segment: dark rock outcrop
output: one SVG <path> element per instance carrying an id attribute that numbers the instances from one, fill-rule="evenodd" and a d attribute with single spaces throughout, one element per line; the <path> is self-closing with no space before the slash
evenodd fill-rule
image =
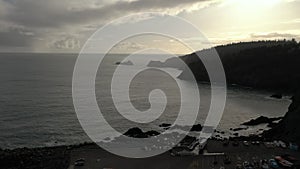
<path id="1" fill-rule="evenodd" d="M 245 128 L 239 127 L 237 128 L 230 128 L 231 131 L 235 131 L 235 132 L 248 129 L 248 127 L 243 127 Z"/>
<path id="2" fill-rule="evenodd" d="M 197 125 L 193 125 L 190 131 L 201 131 L 202 129 L 202 128 L 201 124 L 195 124 Z"/>
<path id="3" fill-rule="evenodd" d="M 270 130 L 266 131 L 263 133 L 264 137 L 285 140 L 283 141 L 290 142 L 295 142 L 300 145 L 300 124 L 299 126 L 300 118 L 300 91 L 299 91 L 293 96 L 291 105 L 289 106 L 288 111 L 281 121 Z"/>
<path id="4" fill-rule="evenodd" d="M 283 96 L 280 94 L 274 94 L 270 96 L 270 97 L 278 99 L 282 99 Z"/>
<path id="5" fill-rule="evenodd" d="M 158 132 L 153 130 L 145 132 L 143 132 L 140 128 L 136 127 L 134 128 L 132 128 L 125 132 L 124 135 L 129 136 L 127 137 L 140 138 L 148 138 L 152 136 L 155 136 L 161 134 Z"/>
<path id="6" fill-rule="evenodd" d="M 270 118 L 263 116 L 261 116 L 255 119 L 253 119 L 247 122 L 241 124 L 244 125 L 249 126 L 253 126 L 261 124 L 265 124 L 265 123 L 269 124 L 273 124 L 273 122 L 279 120 L 283 118 L 281 117 Z"/>
<path id="7" fill-rule="evenodd" d="M 160 127 L 164 127 L 162 128 L 170 127 L 172 125 L 167 123 L 163 123 L 158 126 Z"/>

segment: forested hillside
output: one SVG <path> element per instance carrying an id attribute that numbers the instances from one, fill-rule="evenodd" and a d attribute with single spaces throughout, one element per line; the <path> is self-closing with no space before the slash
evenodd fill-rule
<path id="1" fill-rule="evenodd" d="M 291 91 L 298 87 L 300 83 L 300 44 L 294 40 L 268 41 L 246 42 L 218 46 L 213 49 L 207 49 L 196 52 L 199 56 L 215 49 L 219 55 L 223 64 L 228 84 L 236 84 L 249 87 L 276 90 Z M 204 81 L 209 82 L 206 70 L 201 62 L 194 52 L 191 54 L 180 57 L 192 71 L 198 81 Z M 149 66 L 154 66 L 175 67 L 183 70 L 183 73 L 178 77 L 185 80 L 185 76 L 187 67 L 178 61 L 180 59 L 172 58 L 163 63 L 150 63 Z"/>

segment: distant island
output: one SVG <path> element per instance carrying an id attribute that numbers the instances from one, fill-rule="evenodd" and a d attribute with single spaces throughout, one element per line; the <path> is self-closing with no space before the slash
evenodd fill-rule
<path id="1" fill-rule="evenodd" d="M 114 64 L 119 65 L 129 65 L 129 66 L 134 64 L 129 60 L 130 61 L 121 62 L 117 62 Z"/>

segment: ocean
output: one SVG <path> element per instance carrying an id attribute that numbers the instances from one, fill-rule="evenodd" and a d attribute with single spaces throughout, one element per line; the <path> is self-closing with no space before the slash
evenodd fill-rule
<path id="1" fill-rule="evenodd" d="M 91 141 L 82 129 L 75 112 L 72 97 L 72 78 L 74 66 L 77 58 L 77 54 L 20 54 L 0 54 L 0 148 L 4 149 L 8 148 L 11 149 L 21 147 L 36 147 L 62 145 L 76 144 Z M 273 99 L 269 97 L 273 93 L 240 87 L 229 87 L 227 93 L 227 97 L 225 109 L 222 119 L 217 129 L 225 132 L 225 135 L 229 136 L 233 134 L 230 128 L 236 128 L 241 127 L 241 123 L 260 116 L 275 117 L 284 115 L 291 101 L 286 97 L 282 99 Z M 103 73 L 102 77 L 96 79 L 96 91 L 97 99 L 102 100 L 102 111 L 105 111 L 108 116 L 113 109 L 112 105 L 106 101 L 105 93 L 110 91 L 105 89 L 97 89 L 98 86 L 101 86 L 109 81 L 109 74 Z M 172 105 L 168 116 L 163 116 L 153 124 L 144 126 L 148 130 L 158 129 L 158 124 L 171 122 L 170 119 L 176 118 L 177 114 L 171 112 L 178 107 L 177 102 L 172 103 L 172 98 L 168 103 Z M 201 95 L 202 104 L 199 111 L 204 111 L 208 109 L 210 96 L 210 87 L 206 84 L 198 84 Z M 112 115 L 110 118 L 114 126 L 121 131 L 125 131 L 132 127 L 132 123 L 128 124 Z M 110 72 L 116 67 L 115 62 L 122 61 L 123 55 L 107 55 L 108 72 Z M 239 132 L 245 135 L 259 132 L 261 128 L 266 130 L 266 125 L 260 125 L 255 127 L 251 127 L 245 130 Z M 200 112 L 196 123 L 202 123 L 206 116 Z M 149 97 L 142 95 L 135 95 L 135 100 L 142 100 Z M 171 85 L 166 82 L 161 84 L 169 89 Z M 141 104 L 136 107 L 138 109 L 145 109 L 145 105 Z M 169 69 L 176 74 L 180 73 L 179 70 Z M 149 84 L 149 77 L 145 78 L 145 85 Z M 188 87 L 190 85 L 188 81 L 183 83 Z M 124 91 L 120 90 L 119 95 L 124 95 Z M 117 104 L 127 104 L 122 101 Z M 152 54 L 150 57 L 156 58 Z M 126 74 L 121 75 L 126 78 Z"/>

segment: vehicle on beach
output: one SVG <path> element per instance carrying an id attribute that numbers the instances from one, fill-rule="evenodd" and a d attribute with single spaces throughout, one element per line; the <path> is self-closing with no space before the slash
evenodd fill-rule
<path id="1" fill-rule="evenodd" d="M 241 164 L 237 164 L 236 167 L 236 169 L 243 169 L 242 165 Z"/>
<path id="2" fill-rule="evenodd" d="M 294 143 L 289 143 L 289 149 L 296 151 L 298 151 L 298 145 Z"/>
<path id="3" fill-rule="evenodd" d="M 281 157 L 288 161 L 289 161 L 293 163 L 299 160 L 296 159 L 296 158 L 288 154 L 283 154 L 285 155 L 281 155 Z"/>
<path id="4" fill-rule="evenodd" d="M 276 161 L 277 159 L 277 161 L 281 166 L 291 168 L 293 165 L 294 164 L 286 160 L 280 156 L 276 156 L 275 159 Z"/>
<path id="5" fill-rule="evenodd" d="M 270 164 L 271 168 L 276 169 L 280 168 L 279 167 L 278 163 L 274 160 L 276 159 L 269 159 L 269 166 Z"/>
<path id="6" fill-rule="evenodd" d="M 273 143 L 275 142 L 264 142 L 265 147 L 270 148 L 275 148 L 277 146 Z"/>
<path id="7" fill-rule="evenodd" d="M 265 160 L 260 160 L 260 168 L 263 169 L 269 169 L 269 166 L 267 160 L 263 159 Z"/>
<path id="8" fill-rule="evenodd" d="M 287 145 L 282 141 L 278 141 L 279 146 L 282 148 L 287 148 Z"/>
<path id="9" fill-rule="evenodd" d="M 239 146 L 239 142 L 237 141 L 235 141 L 231 144 L 234 146 Z"/>
<path id="10" fill-rule="evenodd" d="M 280 145 L 279 141 L 276 140 L 273 142 L 276 147 L 280 147 Z"/>
<path id="11" fill-rule="evenodd" d="M 251 144 L 254 145 L 260 145 L 260 142 L 258 141 L 252 141 Z"/>
<path id="12" fill-rule="evenodd" d="M 243 164 L 243 169 L 254 169 L 254 168 L 248 161 L 244 161 Z"/>
<path id="13" fill-rule="evenodd" d="M 223 146 L 228 146 L 229 144 L 229 140 L 227 139 L 223 142 Z"/>
<path id="14" fill-rule="evenodd" d="M 250 145 L 248 141 L 243 141 L 243 143 L 245 146 L 249 146 Z"/>
<path id="15" fill-rule="evenodd" d="M 85 162 L 85 159 L 83 158 L 79 158 L 81 159 L 77 159 L 74 163 L 75 166 L 84 166 Z"/>
<path id="16" fill-rule="evenodd" d="M 225 156 L 224 161 L 223 159 L 224 164 L 231 164 L 231 159 L 227 156 Z"/>
<path id="17" fill-rule="evenodd" d="M 260 163 L 258 161 L 254 160 L 253 159 L 252 163 L 251 163 L 254 168 L 259 168 Z"/>

